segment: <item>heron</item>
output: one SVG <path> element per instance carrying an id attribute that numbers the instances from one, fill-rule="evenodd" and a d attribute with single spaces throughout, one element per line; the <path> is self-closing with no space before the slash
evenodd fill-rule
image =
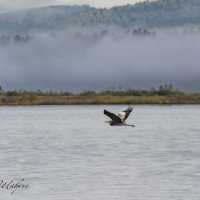
<path id="1" fill-rule="evenodd" d="M 118 113 L 118 116 L 113 113 L 110 112 L 106 110 L 104 110 L 104 114 L 110 118 L 112 119 L 109 121 L 105 121 L 108 123 L 112 126 L 128 126 L 135 127 L 135 125 L 130 125 L 125 123 L 125 121 L 128 117 L 132 111 L 133 109 L 133 108 L 129 106 L 127 109 Z"/>

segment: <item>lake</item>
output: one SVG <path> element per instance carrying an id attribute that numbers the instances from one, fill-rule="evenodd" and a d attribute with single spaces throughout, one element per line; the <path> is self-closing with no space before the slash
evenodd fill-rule
<path id="1" fill-rule="evenodd" d="M 104 121 L 109 120 L 103 113 L 104 108 L 112 112 L 116 113 L 128 107 L 123 105 L 106 105 L 102 106 L 43 106 L 11 107 L 0 107 L 0 180 L 16 183 L 23 179 L 25 184 L 29 184 L 28 189 L 18 189 L 11 195 L 12 189 L 0 188 L 0 195 L 2 199 L 23 200 L 142 200 L 200 200 L 200 106 L 185 105 L 177 106 L 135 106 L 132 114 L 127 118 L 127 123 L 136 125 L 136 127 L 112 127 Z"/>

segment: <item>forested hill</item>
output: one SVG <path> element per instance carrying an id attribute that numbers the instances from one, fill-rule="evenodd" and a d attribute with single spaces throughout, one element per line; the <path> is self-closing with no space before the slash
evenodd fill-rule
<path id="1" fill-rule="evenodd" d="M 200 25 L 200 0 L 158 0 L 156 1 L 147 1 L 142 3 L 138 3 L 134 5 L 130 5 L 115 7 L 108 9 L 99 9 L 87 6 L 51 6 L 47 7 L 30 9 L 26 10 L 9 12 L 0 14 L 0 32 L 6 34 L 12 32 L 23 33 L 27 33 L 31 31 L 50 31 L 63 30 L 67 28 L 74 27 L 112 27 L 110 26 L 126 28 L 160 28 L 182 26 L 191 24 Z"/>

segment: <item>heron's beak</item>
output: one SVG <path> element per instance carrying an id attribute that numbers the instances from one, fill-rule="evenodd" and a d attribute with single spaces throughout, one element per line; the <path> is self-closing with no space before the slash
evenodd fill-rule
<path id="1" fill-rule="evenodd" d="M 112 121 L 105 121 L 105 123 L 110 123 Z"/>

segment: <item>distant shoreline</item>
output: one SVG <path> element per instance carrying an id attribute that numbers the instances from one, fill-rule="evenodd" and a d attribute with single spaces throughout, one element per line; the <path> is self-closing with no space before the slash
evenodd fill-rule
<path id="1" fill-rule="evenodd" d="M 118 104 L 133 104 L 144 105 L 153 104 L 162 105 L 183 104 L 200 104 L 200 94 L 196 95 L 188 95 L 180 97 L 172 96 L 38 96 L 34 97 L 30 96 L 20 96 L 4 97 L 0 97 L 0 106 L 13 106 L 44 105 L 98 105 L 109 104 L 113 105 Z"/>
<path id="2" fill-rule="evenodd" d="M 9 91 L 5 91 L 0 87 L 0 106 L 11 106 L 34 105 L 88 105 L 119 104 L 144 104 L 142 105 L 149 104 L 167 105 L 178 104 L 200 104 L 200 93 L 194 93 L 188 94 L 183 92 L 176 89 L 171 85 L 164 84 L 166 85 L 160 85 L 158 89 L 152 88 L 149 90 L 138 90 L 129 88 L 125 90 L 120 89 L 118 90 L 112 89 L 100 92 L 90 91 L 85 91 L 81 93 L 76 94 L 69 92 L 56 92 L 52 91 L 44 92 L 40 90 L 34 91 L 25 91 L 19 90 Z"/>

